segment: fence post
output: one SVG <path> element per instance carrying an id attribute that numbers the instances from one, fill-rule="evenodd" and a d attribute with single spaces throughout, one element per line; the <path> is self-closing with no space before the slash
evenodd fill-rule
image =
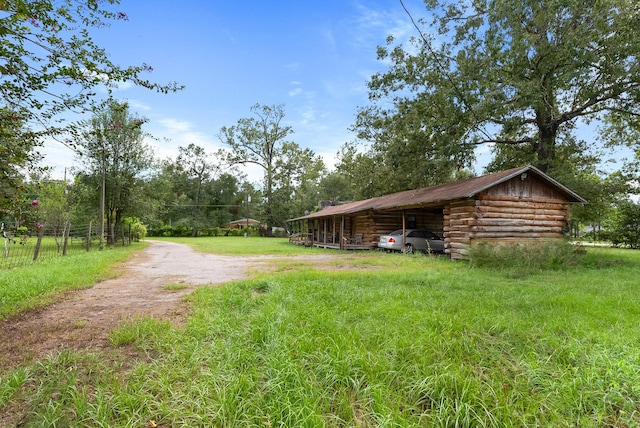
<path id="1" fill-rule="evenodd" d="M 88 232 L 86 246 L 86 251 L 88 252 L 90 251 L 91 237 L 92 222 L 90 221 L 88 229 Z"/>
<path id="2" fill-rule="evenodd" d="M 39 254 L 42 238 L 43 240 L 44 231 L 44 227 L 41 227 L 39 231 L 37 241 L 34 250 L 34 254 L 33 261 L 37 261 Z"/>
<path id="3" fill-rule="evenodd" d="M 69 221 L 68 221 L 66 222 L 65 223 L 65 230 L 63 234 L 63 240 L 64 238 L 63 244 L 63 248 L 62 255 L 66 257 L 67 252 L 68 242 L 69 235 L 71 226 Z"/>

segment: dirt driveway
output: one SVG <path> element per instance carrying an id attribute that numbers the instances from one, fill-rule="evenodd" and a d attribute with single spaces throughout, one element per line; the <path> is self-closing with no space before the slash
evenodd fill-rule
<path id="1" fill-rule="evenodd" d="M 59 303 L 0 322 L 0 367 L 14 367 L 22 362 L 40 359 L 49 353 L 67 349 L 95 350 L 109 347 L 107 339 L 109 332 L 124 320 L 145 316 L 149 316 L 181 322 L 187 310 L 182 298 L 199 286 L 210 284 L 218 284 L 247 277 L 250 270 L 260 268 L 266 261 L 266 257 L 248 257 L 226 256 L 198 253 L 186 245 L 157 241 L 152 241 L 148 247 L 135 254 L 133 258 L 122 266 L 122 276 L 98 283 L 92 288 L 69 292 Z M 166 287 L 171 284 L 179 284 L 180 287 Z"/>

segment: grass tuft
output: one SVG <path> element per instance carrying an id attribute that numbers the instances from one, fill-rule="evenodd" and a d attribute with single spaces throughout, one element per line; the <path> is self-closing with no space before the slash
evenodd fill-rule
<path id="1" fill-rule="evenodd" d="M 188 288 L 188 285 L 183 283 L 174 283 L 166 285 L 162 288 L 166 291 L 171 292 L 176 292 L 181 291 Z"/>
<path id="2" fill-rule="evenodd" d="M 109 340 L 112 345 L 116 347 L 136 343 L 142 346 L 150 343 L 162 341 L 166 333 L 170 328 L 170 323 L 167 321 L 162 321 L 148 317 L 140 318 L 126 321 L 120 326 L 109 334 Z"/>
<path id="3" fill-rule="evenodd" d="M 469 256 L 472 266 L 524 272 L 537 272 L 547 270 L 556 270 L 574 268 L 579 265 L 584 254 L 584 250 L 564 241 L 549 241 L 541 243 L 531 243 L 508 245 L 492 245 L 481 243 L 473 247 L 469 252 Z"/>

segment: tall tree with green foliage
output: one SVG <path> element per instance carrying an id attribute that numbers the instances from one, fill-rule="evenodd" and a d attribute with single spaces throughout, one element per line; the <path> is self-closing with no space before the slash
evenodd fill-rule
<path id="1" fill-rule="evenodd" d="M 615 210 L 611 223 L 609 231 L 612 243 L 619 245 L 623 245 L 635 249 L 640 248 L 640 203 L 627 199 L 619 201 L 616 205 Z"/>
<path id="2" fill-rule="evenodd" d="M 35 173 L 31 174 L 26 184 L 26 193 L 31 195 L 32 201 L 32 205 L 37 200 L 38 221 L 47 226 L 47 230 L 54 238 L 58 247 L 58 251 L 62 252 L 63 239 L 69 231 L 76 214 L 76 208 L 68 194 L 69 192 L 68 184 L 65 180 L 59 179 L 52 179 L 47 172 L 43 173 Z"/>
<path id="3" fill-rule="evenodd" d="M 317 206 L 320 199 L 319 187 L 320 181 L 326 172 L 324 161 L 310 149 L 301 149 L 297 143 L 287 143 L 282 145 L 282 156 L 276 163 L 276 169 L 275 180 L 276 188 L 272 205 L 274 217 L 278 222 L 273 224 L 284 228 L 288 219 L 303 215 L 305 211 L 311 211 Z"/>
<path id="4" fill-rule="evenodd" d="M 637 2 L 629 0 L 522 0 L 481 0 L 470 2 L 449 2 L 445 0 L 425 0 L 427 19 L 416 21 L 417 34 L 406 48 L 389 37 L 387 46 L 378 48 L 378 58 L 391 63 L 388 71 L 374 75 L 369 84 L 372 105 L 361 110 L 354 128 L 399 163 L 413 152 L 412 163 L 425 174 L 429 165 L 468 165 L 474 160 L 474 147 L 484 144 L 493 144 L 499 158 L 506 151 L 547 172 L 553 169 L 561 156 L 572 148 L 563 146 L 582 124 L 598 121 L 602 123 L 603 139 L 612 144 L 628 143 L 630 134 L 625 129 L 640 128 L 640 34 L 637 30 L 640 20 Z"/>
<path id="5" fill-rule="evenodd" d="M 318 186 L 319 190 L 319 200 L 330 201 L 331 203 L 348 202 L 354 200 L 354 192 L 349 179 L 346 175 L 336 171 L 323 175 Z"/>
<path id="6" fill-rule="evenodd" d="M 205 211 L 203 208 L 203 195 L 205 188 L 211 177 L 217 175 L 218 166 L 212 162 L 208 153 L 201 147 L 192 143 L 185 147 L 179 147 L 179 152 L 176 162 L 176 172 L 182 174 L 186 180 L 187 187 L 182 190 L 187 197 L 190 205 L 192 236 L 198 236 L 198 229 L 207 225 Z"/>
<path id="7" fill-rule="evenodd" d="M 187 147 L 178 147 L 178 156 L 174 159 L 169 158 L 162 161 L 145 184 L 146 196 L 144 203 L 149 207 L 144 219 L 154 230 L 168 225 L 188 230 L 192 236 L 198 236 L 200 230 L 204 228 L 222 227 L 244 210 L 243 203 L 246 193 L 239 190 L 243 176 L 232 168 L 221 173 L 221 160 L 215 154 L 209 153 L 202 147 L 190 143 Z"/>
<path id="8" fill-rule="evenodd" d="M 83 139 L 79 144 L 81 166 L 83 179 L 93 183 L 103 192 L 102 196 L 96 191 L 96 196 L 104 201 L 104 221 L 106 226 L 107 242 L 110 245 L 116 242 L 116 232 L 125 217 L 138 214 L 136 200 L 142 174 L 152 166 L 153 152 L 144 140 L 145 134 L 142 129 L 145 120 L 129 112 L 128 104 L 112 100 L 107 108 L 99 112 L 86 123 L 87 128 Z"/>
<path id="9" fill-rule="evenodd" d="M 293 132 L 291 127 L 282 124 L 285 114 L 283 105 L 275 105 L 271 106 L 256 104 L 250 108 L 254 116 L 238 120 L 236 125 L 229 127 L 222 127 L 219 136 L 220 140 L 231 148 L 227 153 L 227 161 L 233 164 L 255 164 L 264 170 L 263 188 L 262 219 L 267 225 L 268 234 L 270 234 L 271 227 L 283 225 L 285 219 L 281 218 L 274 206 L 274 193 L 277 188 L 278 174 L 282 172 L 282 166 L 287 164 L 287 160 L 292 158 L 300 149 L 297 145 L 293 146 L 287 139 Z"/>

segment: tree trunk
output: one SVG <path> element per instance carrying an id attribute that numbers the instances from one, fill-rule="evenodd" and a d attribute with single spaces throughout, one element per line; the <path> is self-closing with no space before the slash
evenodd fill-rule
<path id="1" fill-rule="evenodd" d="M 555 104 L 555 98 L 553 82 L 553 77 L 547 72 L 541 71 L 542 74 L 540 79 L 541 85 L 541 98 L 536 109 L 536 119 L 538 130 L 537 162 L 537 166 L 542 172 L 547 173 L 551 164 L 555 157 L 555 142 L 559 124 L 554 118 Z M 546 51 L 548 43 L 545 35 L 542 39 L 544 43 L 541 50 Z"/>
<path id="2" fill-rule="evenodd" d="M 557 132 L 557 127 L 552 124 L 547 123 L 539 127 L 539 131 L 537 151 L 537 168 L 543 172 L 548 173 L 549 168 L 555 157 L 555 140 Z"/>

